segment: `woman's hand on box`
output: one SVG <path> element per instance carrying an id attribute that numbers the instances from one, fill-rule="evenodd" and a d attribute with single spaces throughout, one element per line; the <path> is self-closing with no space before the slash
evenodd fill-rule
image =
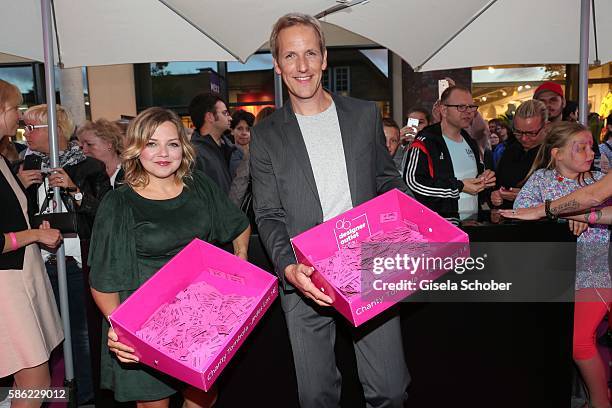
<path id="1" fill-rule="evenodd" d="M 314 271 L 314 268 L 301 264 L 290 264 L 285 269 L 285 276 L 288 281 L 303 294 L 321 306 L 330 306 L 333 302 L 331 298 L 325 294 L 315 286 L 310 277 Z"/>
<path id="2" fill-rule="evenodd" d="M 115 353 L 120 362 L 127 363 L 136 363 L 140 361 L 137 356 L 132 353 L 134 353 L 134 349 L 118 341 L 118 337 L 113 328 L 109 328 L 108 335 L 108 340 L 107 344 L 111 352 Z"/>

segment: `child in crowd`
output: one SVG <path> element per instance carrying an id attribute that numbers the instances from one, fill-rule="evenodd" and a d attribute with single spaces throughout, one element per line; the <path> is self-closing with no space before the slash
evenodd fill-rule
<path id="1" fill-rule="evenodd" d="M 577 239 L 578 244 L 576 268 L 576 298 L 574 318 L 574 332 L 573 355 L 589 390 L 592 407 L 601 408 L 609 408 L 606 372 L 602 360 L 595 347 L 595 330 L 610 308 L 610 278 L 608 260 L 608 250 L 610 234 L 607 225 L 589 225 Z M 601 179 L 604 175 L 599 172 L 590 171 L 594 158 L 593 139 L 589 130 L 575 122 L 561 122 L 552 126 L 536 157 L 527 179 L 514 204 L 514 209 L 538 206 L 548 200 L 554 200 Z"/>

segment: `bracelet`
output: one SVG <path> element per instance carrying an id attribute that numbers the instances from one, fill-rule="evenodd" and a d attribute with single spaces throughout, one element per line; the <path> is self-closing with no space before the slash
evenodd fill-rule
<path id="1" fill-rule="evenodd" d="M 597 219 L 597 213 L 595 210 L 591 209 L 588 218 L 588 224 L 593 225 L 596 223 Z"/>
<path id="2" fill-rule="evenodd" d="M 19 247 L 16 236 L 14 232 L 9 232 L 8 235 L 11 240 L 11 245 L 12 251 L 15 251 L 20 248 Z"/>
<path id="3" fill-rule="evenodd" d="M 550 220 L 554 221 L 558 219 L 558 216 L 552 213 L 550 209 L 551 201 L 550 199 L 546 199 L 545 202 L 545 211 L 546 217 Z"/>

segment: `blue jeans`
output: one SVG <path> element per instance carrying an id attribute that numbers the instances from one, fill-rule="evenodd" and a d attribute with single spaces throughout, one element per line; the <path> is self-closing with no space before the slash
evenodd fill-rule
<path id="1" fill-rule="evenodd" d="M 66 268 L 70 322 L 70 329 L 72 341 L 72 349 L 75 373 L 75 377 L 77 382 L 77 395 L 79 404 L 85 402 L 94 398 L 91 363 L 86 311 L 84 279 L 82 270 L 73 258 L 67 256 L 66 263 Z M 51 282 L 57 305 L 59 311 L 59 296 L 57 266 L 52 263 L 45 263 L 46 269 Z"/>

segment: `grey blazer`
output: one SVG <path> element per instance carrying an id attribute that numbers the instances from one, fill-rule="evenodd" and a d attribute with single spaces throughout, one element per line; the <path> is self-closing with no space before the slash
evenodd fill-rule
<path id="1" fill-rule="evenodd" d="M 285 281 L 284 267 L 297 262 L 289 239 L 323 222 L 322 209 L 309 157 L 296 117 L 289 102 L 251 130 L 251 174 L 255 217 L 261 239 L 275 267 L 275 271 L 280 279 L 284 289 L 292 289 L 291 285 Z M 336 107 L 343 144 L 352 204 L 356 206 L 386 191 L 396 188 L 412 196 L 410 191 L 400 176 L 386 148 L 380 111 L 375 103 L 342 96 L 332 95 Z"/>

